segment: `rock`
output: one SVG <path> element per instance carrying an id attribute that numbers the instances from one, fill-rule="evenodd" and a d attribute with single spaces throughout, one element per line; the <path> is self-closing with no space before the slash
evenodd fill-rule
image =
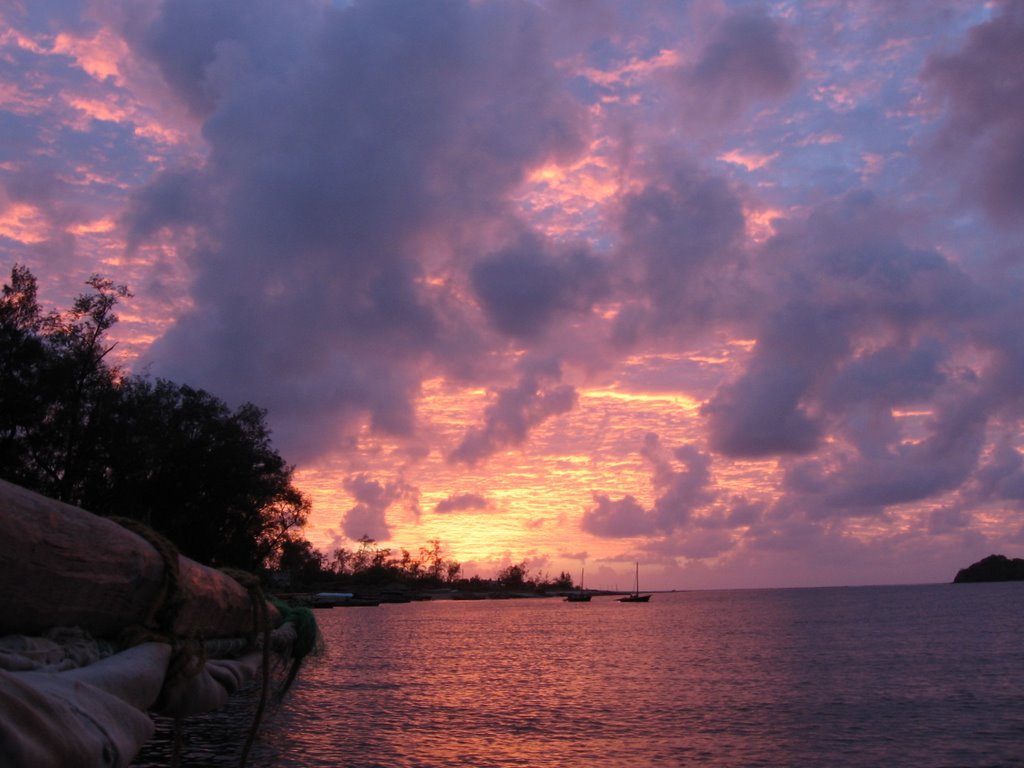
<path id="1" fill-rule="evenodd" d="M 1012 581 L 1024 581 L 1024 559 L 1017 558 L 1011 559 L 1004 556 L 993 554 L 959 571 L 954 579 L 954 583 L 966 583 Z"/>

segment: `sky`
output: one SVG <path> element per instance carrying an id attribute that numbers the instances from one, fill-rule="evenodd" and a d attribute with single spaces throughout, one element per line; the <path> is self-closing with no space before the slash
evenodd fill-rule
<path id="1" fill-rule="evenodd" d="M 128 370 L 204 388 L 235 406 L 250 401 L 266 409 L 275 445 L 314 504 L 306 536 L 327 554 L 366 535 L 396 552 L 439 540 L 470 576 L 525 561 L 532 573 L 586 575 L 587 587 L 629 588 L 638 561 L 642 587 L 687 589 L 942 582 L 989 553 L 1024 553 L 1024 1 L 939 0 L 613 2 L 609 0 L 0 0 L 0 269 L 26 264 L 37 276 L 44 305 L 65 308 L 94 272 L 131 287 L 113 334 Z"/>

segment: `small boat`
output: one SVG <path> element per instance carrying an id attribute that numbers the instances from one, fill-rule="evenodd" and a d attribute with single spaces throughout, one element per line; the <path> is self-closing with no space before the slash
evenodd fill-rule
<path id="1" fill-rule="evenodd" d="M 332 608 L 354 597 L 353 593 L 344 592 L 321 592 L 315 594 L 312 599 L 311 607 L 316 608 Z"/>
<path id="2" fill-rule="evenodd" d="M 638 564 L 637 562 L 636 567 L 635 588 L 633 593 L 627 596 L 618 598 L 618 602 L 631 603 L 649 602 L 651 595 L 649 594 L 642 595 L 639 593 Z"/>
<path id="3" fill-rule="evenodd" d="M 570 602 L 590 602 L 591 598 L 591 594 L 584 591 L 583 584 L 583 578 L 584 572 L 581 568 L 581 580 L 579 589 L 577 592 L 566 595 L 565 601 Z"/>

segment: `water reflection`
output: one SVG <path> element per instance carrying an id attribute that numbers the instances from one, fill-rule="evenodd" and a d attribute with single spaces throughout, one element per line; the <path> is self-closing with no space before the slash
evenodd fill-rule
<path id="1" fill-rule="evenodd" d="M 309 664 L 290 695 L 265 723 L 249 764 L 256 766 L 503 766 L 840 765 L 1014 765 L 1024 727 L 1024 707 L 1019 696 L 1024 670 L 1024 585 L 961 585 L 937 587 L 659 594 L 648 606 L 625 606 L 607 598 L 577 605 L 554 601 L 444 602 L 318 612 L 327 644 L 327 653 Z"/>

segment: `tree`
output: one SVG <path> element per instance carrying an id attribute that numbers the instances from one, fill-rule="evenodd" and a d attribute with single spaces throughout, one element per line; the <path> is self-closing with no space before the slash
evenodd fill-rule
<path id="1" fill-rule="evenodd" d="M 334 550 L 332 561 L 332 568 L 335 573 L 339 575 L 347 575 L 351 573 L 353 560 L 353 555 L 352 551 L 344 547 L 340 547 Z"/>
<path id="2" fill-rule="evenodd" d="M 461 564 L 453 560 L 446 561 L 445 570 L 445 579 L 447 583 L 452 584 L 456 582 L 462 570 Z"/>
<path id="3" fill-rule="evenodd" d="M 106 359 L 115 346 L 105 336 L 118 319 L 114 311 L 119 301 L 132 296 L 126 287 L 94 274 L 86 283 L 90 290 L 77 297 L 68 312 L 43 314 L 38 304 L 36 279 L 26 267 L 16 265 L 0 296 L 0 477 L 98 513 L 138 518 L 166 536 L 187 555 L 201 562 L 256 570 L 277 563 L 286 546 L 301 540 L 300 532 L 308 516 L 310 503 L 292 484 L 293 470 L 272 447 L 265 411 L 248 403 L 234 410 L 210 393 L 165 381 L 126 375 Z"/>
<path id="4" fill-rule="evenodd" d="M 4 285 L 0 294 L 0 330 L 5 333 L 5 341 L 9 340 L 8 333 L 26 334 L 38 334 L 44 324 L 37 298 L 38 290 L 37 280 L 28 268 L 22 265 L 15 264 L 11 273 L 11 283 Z"/>
<path id="5" fill-rule="evenodd" d="M 443 547 L 439 539 L 433 539 L 428 542 L 429 546 L 420 548 L 420 554 L 424 564 L 435 581 L 439 583 L 442 581 L 445 570 L 445 560 L 443 556 Z"/>
<path id="6" fill-rule="evenodd" d="M 412 582 L 418 581 L 423 574 L 421 562 L 413 558 L 408 550 L 401 548 L 401 558 L 399 562 L 399 567 L 404 577 Z"/>
<path id="7" fill-rule="evenodd" d="M 556 581 L 552 583 L 552 588 L 566 590 L 573 588 L 573 580 L 571 575 L 567 571 L 562 571 Z"/>
<path id="8" fill-rule="evenodd" d="M 16 264 L 12 270 L 10 283 L 4 285 L 0 294 L 0 464 L 6 477 L 16 483 L 35 486 L 38 474 L 34 465 L 33 435 L 46 418 L 49 399 L 43 386 L 48 360 L 47 352 L 40 334 L 44 323 L 38 303 L 36 279 L 27 268 Z"/>
<path id="9" fill-rule="evenodd" d="M 115 393 L 111 391 L 120 372 L 103 361 L 116 344 L 106 344 L 103 334 L 119 320 L 113 310 L 119 300 L 131 296 L 127 288 L 94 274 L 86 283 L 92 290 L 78 296 L 69 312 L 43 315 L 37 302 L 37 281 L 28 269 L 16 264 L 0 298 L 0 324 L 5 350 L 0 375 L 5 391 L 0 407 L 4 434 L 8 441 L 3 452 L 8 474 L 14 481 L 31 486 L 55 498 L 75 504 L 82 504 L 82 485 L 97 458 L 92 448 Z M 10 450 L 20 451 L 20 456 L 11 456 Z"/>
<path id="10" fill-rule="evenodd" d="M 281 545 L 278 558 L 275 564 L 278 571 L 289 574 L 293 583 L 306 584 L 314 583 L 323 579 L 325 575 L 326 558 L 305 539 L 293 539 L 285 542 Z"/>
<path id="11" fill-rule="evenodd" d="M 121 383 L 122 402 L 110 426 L 106 483 L 100 481 L 89 499 L 93 511 L 135 517 L 167 535 L 189 557 L 207 563 L 257 569 L 273 563 L 283 545 L 294 538 L 307 520 L 310 503 L 292 484 L 293 469 L 273 449 L 263 410 L 248 403 L 232 412 L 223 401 L 204 391 L 162 380 L 154 383 L 136 376 Z"/>
<path id="12" fill-rule="evenodd" d="M 370 568 L 373 558 L 373 552 L 376 542 L 372 537 L 364 534 L 359 540 L 360 547 L 355 553 L 352 559 L 351 569 L 353 574 L 362 574 Z"/>
<path id="13" fill-rule="evenodd" d="M 95 274 L 85 283 L 93 290 L 76 297 L 71 310 L 61 315 L 53 315 L 45 336 L 54 354 L 56 378 L 54 384 L 60 388 L 59 408 L 54 409 L 51 424 L 55 431 L 47 472 L 56 484 L 56 498 L 75 503 L 81 503 L 82 485 L 96 457 L 89 454 L 96 441 L 87 439 L 103 428 L 102 422 L 112 404 L 114 384 L 120 370 L 103 363 L 117 343 L 106 343 L 105 333 L 119 321 L 114 309 L 119 300 L 131 296 L 128 288 Z"/>
<path id="14" fill-rule="evenodd" d="M 527 586 L 528 578 L 528 569 L 525 561 L 517 564 L 513 564 L 508 566 L 498 573 L 497 579 L 498 583 L 505 589 L 522 589 Z"/>

